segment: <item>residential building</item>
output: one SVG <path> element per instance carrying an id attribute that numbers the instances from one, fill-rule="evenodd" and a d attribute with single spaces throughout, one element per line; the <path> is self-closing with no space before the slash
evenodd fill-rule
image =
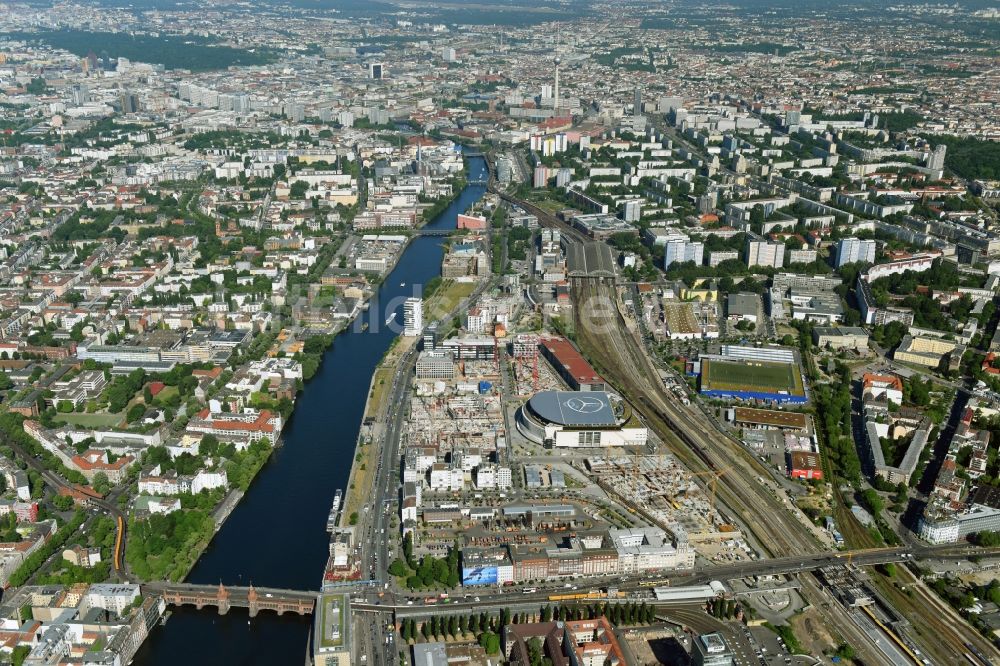
<path id="1" fill-rule="evenodd" d="M 860 262 L 869 263 L 875 263 L 876 244 L 876 240 L 862 240 L 854 237 L 842 239 L 838 243 L 836 265 L 839 268 L 847 264 Z"/>
<path id="2" fill-rule="evenodd" d="M 694 242 L 683 236 L 671 236 L 664 242 L 664 268 L 668 269 L 672 264 L 676 263 L 693 262 L 697 265 L 701 265 L 703 261 L 704 244 L 700 242 Z"/>
<path id="3" fill-rule="evenodd" d="M 785 245 L 781 243 L 775 243 L 764 240 L 748 240 L 746 247 L 746 261 L 748 267 L 759 266 L 777 268 L 781 268 L 784 264 Z"/>

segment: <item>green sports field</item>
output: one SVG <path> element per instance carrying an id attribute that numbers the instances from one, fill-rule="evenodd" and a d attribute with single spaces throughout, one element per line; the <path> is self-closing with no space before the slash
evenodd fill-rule
<path id="1" fill-rule="evenodd" d="M 793 396 L 805 396 L 800 370 L 795 364 L 758 361 L 728 361 L 703 359 L 701 367 L 701 391 L 777 393 L 784 391 Z"/>

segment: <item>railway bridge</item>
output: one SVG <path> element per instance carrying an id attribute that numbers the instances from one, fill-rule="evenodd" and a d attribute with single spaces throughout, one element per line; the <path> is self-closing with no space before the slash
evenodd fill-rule
<path id="1" fill-rule="evenodd" d="M 249 608 L 250 617 L 255 617 L 260 610 L 274 611 L 279 615 L 289 612 L 305 615 L 312 615 L 320 592 L 282 589 L 230 586 L 226 586 L 220 583 L 218 586 L 181 583 L 157 583 L 142 584 L 142 594 L 160 595 L 167 604 L 176 606 L 191 605 L 200 610 L 208 605 L 216 607 L 220 615 L 224 615 L 233 607 Z"/>

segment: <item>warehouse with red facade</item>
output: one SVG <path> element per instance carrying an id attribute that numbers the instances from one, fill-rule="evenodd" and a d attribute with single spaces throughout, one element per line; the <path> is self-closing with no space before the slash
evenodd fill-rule
<path id="1" fill-rule="evenodd" d="M 577 391 L 604 391 L 608 389 L 605 382 L 572 344 L 564 338 L 543 338 L 539 343 L 542 353 L 549 362 L 571 388 Z"/>

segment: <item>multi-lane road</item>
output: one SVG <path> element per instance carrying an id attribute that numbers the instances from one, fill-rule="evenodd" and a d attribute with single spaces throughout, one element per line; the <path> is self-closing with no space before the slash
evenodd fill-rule
<path id="1" fill-rule="evenodd" d="M 355 534 L 360 550 L 359 554 L 363 572 L 378 582 L 378 593 L 386 594 L 393 582 L 387 571 L 390 563 L 391 544 L 397 536 L 391 525 L 395 516 L 394 501 L 398 496 L 400 487 L 397 474 L 400 458 L 400 444 L 409 403 L 408 398 L 410 381 L 416 361 L 419 347 L 416 343 L 403 353 L 394 370 L 390 389 L 376 416 L 374 445 L 380 448 L 369 501 L 363 506 Z M 373 607 L 372 612 L 359 619 L 356 634 L 357 644 L 362 654 L 370 655 L 368 663 L 377 666 L 388 666 L 396 663 L 396 652 L 392 640 L 392 632 L 386 632 L 385 627 L 391 619 L 391 615 L 384 615 Z M 492 283 L 485 279 L 470 295 L 467 302 L 473 302 Z M 454 317 L 465 305 L 461 303 L 441 320 L 447 321 Z"/>

